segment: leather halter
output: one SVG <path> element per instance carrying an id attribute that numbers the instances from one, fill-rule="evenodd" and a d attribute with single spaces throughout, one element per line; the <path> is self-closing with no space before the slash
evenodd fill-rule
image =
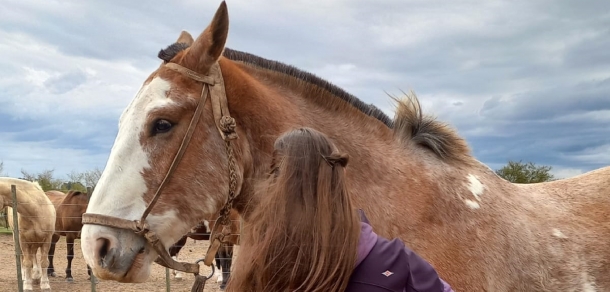
<path id="1" fill-rule="evenodd" d="M 228 158 L 230 182 L 228 200 L 220 211 L 220 215 L 211 231 L 210 245 L 203 261 L 205 265 L 210 266 L 219 247 L 230 230 L 228 225 L 230 224 L 229 214 L 235 195 L 237 184 L 236 164 L 230 141 L 237 138 L 235 119 L 230 116 L 222 73 L 219 65 L 216 61 L 210 68 L 208 75 L 203 75 L 175 63 L 166 63 L 164 67 L 178 72 L 194 80 L 203 84 L 201 95 L 198 104 L 179 149 L 166 175 L 157 190 L 153 198 L 143 213 L 140 220 L 131 220 L 99 214 L 86 213 L 82 214 L 82 223 L 132 230 L 137 234 L 146 238 L 160 256 L 155 262 L 165 267 L 176 270 L 195 274 L 197 278 L 196 282 L 201 281 L 205 282 L 209 277 L 200 278 L 198 261 L 194 263 L 179 262 L 172 259 L 164 245 L 160 241 L 156 233 L 150 229 L 146 219 L 159 198 L 164 187 L 180 161 L 189 143 L 195 128 L 200 118 L 208 96 L 211 96 L 211 101 L 214 120 L 217 128 L 225 143 Z M 224 225 L 222 232 L 218 235 L 217 230 L 218 223 Z"/>

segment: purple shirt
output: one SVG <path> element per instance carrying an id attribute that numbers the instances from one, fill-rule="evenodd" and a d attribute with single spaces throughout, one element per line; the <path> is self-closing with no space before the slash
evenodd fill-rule
<path id="1" fill-rule="evenodd" d="M 363 212 L 359 209 L 361 218 L 361 229 L 356 266 L 351 276 L 346 292 L 355 292 L 359 291 L 378 292 L 453 292 L 450 286 L 440 278 L 432 266 L 407 247 L 399 239 L 389 240 L 377 235 L 373 230 Z"/>

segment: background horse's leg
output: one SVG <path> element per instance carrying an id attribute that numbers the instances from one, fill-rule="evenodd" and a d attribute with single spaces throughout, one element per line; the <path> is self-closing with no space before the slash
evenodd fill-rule
<path id="1" fill-rule="evenodd" d="M 215 256 L 215 260 L 216 268 L 214 274 L 217 278 L 217 283 L 221 283 L 223 279 L 222 274 L 221 256 L 221 252 L 222 246 L 220 246 Z"/>
<path id="2" fill-rule="evenodd" d="M 54 234 L 53 234 L 50 246 L 48 255 L 49 265 L 47 271 L 48 276 L 53 277 L 57 277 L 56 273 L 54 269 L 53 260 L 55 249 L 56 244 L 59 239 L 60 239 L 60 235 Z"/>
<path id="3" fill-rule="evenodd" d="M 40 247 L 41 254 L 41 258 L 40 265 L 41 271 L 46 271 L 49 265 L 49 259 L 48 255 L 51 243 L 43 243 Z M 43 272 L 41 275 L 40 287 L 42 291 L 46 292 L 50 292 L 51 290 L 49 281 L 48 276 L 48 274 Z"/>
<path id="4" fill-rule="evenodd" d="M 232 263 L 233 251 L 233 244 L 229 243 L 230 244 L 223 244 L 219 250 L 217 254 L 220 260 L 220 265 L 222 269 L 221 280 L 220 288 L 224 290 L 227 284 L 230 277 L 230 271 Z"/>
<path id="5" fill-rule="evenodd" d="M 22 271 L 23 279 L 24 283 L 23 288 L 25 292 L 29 292 L 33 291 L 32 278 L 33 263 L 32 259 L 32 255 L 36 256 L 36 251 L 31 248 L 31 244 L 25 242 L 21 238 L 22 252 Z"/>
<path id="6" fill-rule="evenodd" d="M 74 241 L 75 237 L 74 234 L 68 233 L 66 234 L 67 254 L 67 266 L 65 271 L 66 275 L 66 281 L 69 282 L 73 282 L 73 278 L 71 272 L 71 267 L 72 261 L 74 257 Z"/>
<path id="7" fill-rule="evenodd" d="M 177 257 L 179 252 L 186 243 L 188 238 L 187 236 L 183 236 L 179 241 L 169 248 L 169 254 L 173 259 L 177 261 Z M 173 274 L 175 279 L 178 280 L 182 280 L 183 278 L 183 273 L 180 271 L 172 270 L 172 274 Z"/>

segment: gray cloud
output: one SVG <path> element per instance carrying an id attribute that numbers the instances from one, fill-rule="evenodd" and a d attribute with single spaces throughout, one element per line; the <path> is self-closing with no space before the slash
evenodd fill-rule
<path id="1" fill-rule="evenodd" d="M 72 72 L 68 72 L 55 76 L 51 77 L 44 82 L 44 86 L 53 94 L 63 94 L 79 86 L 87 81 L 87 76 L 84 72 L 80 71 L 74 71 Z"/>
<path id="2" fill-rule="evenodd" d="M 610 158 L 604 155 L 610 144 L 610 56 L 610 2 L 602 0 L 579 3 L 564 0 L 524 2 L 480 1 L 416 1 L 393 0 L 380 2 L 371 0 L 341 1 L 254 1 L 236 0 L 228 3 L 231 22 L 227 46 L 294 65 L 328 79 L 369 103 L 373 103 L 392 115 L 392 104 L 383 91 L 415 90 L 426 111 L 451 124 L 468 139 L 477 158 L 495 168 L 510 159 L 522 159 L 556 166 L 561 173 L 572 174 L 610 164 Z M 183 28 L 197 36 L 209 22 L 218 3 L 150 1 L 144 6 L 132 1 L 45 2 L 13 1 L 1 3 L 0 34 L 5 43 L 0 49 L 5 58 L 0 64 L 0 120 L 35 119 L 31 127 L 60 122 L 66 126 L 48 128 L 49 136 L 76 135 L 80 140 L 73 146 L 61 146 L 78 151 L 79 155 L 96 155 L 101 167 L 113 141 L 118 115 L 131 99 L 144 79 L 158 64 L 157 51 L 175 40 Z M 25 131 L 20 135 L 2 136 L 18 147 L 20 140 L 33 144 L 37 133 Z M 51 153 L 60 146 L 53 143 L 47 150 Z M 69 121 L 57 117 L 71 116 Z"/>

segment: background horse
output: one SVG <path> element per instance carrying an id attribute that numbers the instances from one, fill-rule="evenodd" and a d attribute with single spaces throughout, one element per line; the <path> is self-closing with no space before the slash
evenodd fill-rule
<path id="1" fill-rule="evenodd" d="M 11 184 L 16 186 L 18 206 L 17 207 L 21 256 L 22 272 L 24 284 L 24 291 L 33 291 L 33 280 L 40 280 L 40 287 L 42 291 L 51 291 L 47 274 L 45 272 L 49 264 L 48 255 L 52 237 L 54 230 L 54 225 L 56 216 L 55 209 L 38 183 L 34 183 L 20 179 L 0 177 L 0 198 L 3 207 L 7 207 L 7 217 L 10 228 L 14 229 L 13 214 L 12 201 Z M 37 253 L 40 249 L 40 263 L 37 258 Z"/>
<path id="2" fill-rule="evenodd" d="M 55 232 L 53 235 L 49 253 L 49 267 L 46 273 L 52 277 L 56 277 L 53 262 L 54 253 L 56 244 L 62 235 L 66 237 L 67 251 L 67 266 L 65 271 L 67 282 L 73 282 L 73 277 L 71 273 L 71 266 L 74 255 L 74 243 L 75 239 L 80 238 L 80 234 L 82 227 L 82 214 L 86 211 L 89 197 L 87 193 L 71 190 L 66 194 L 60 191 L 52 190 L 45 193 L 53 204 L 56 210 Z M 90 277 L 91 274 L 90 267 L 87 264 L 87 270 Z"/>
<path id="3" fill-rule="evenodd" d="M 217 253 L 215 254 L 217 282 L 220 282 L 220 288 L 224 290 L 230 277 L 230 273 L 233 259 L 233 251 L 234 245 L 239 245 L 240 232 L 241 222 L 239 214 L 235 210 L 231 210 L 230 214 L 231 226 L 231 235 L 225 238 L 226 244 L 222 244 Z M 210 240 L 211 229 L 218 218 L 218 214 L 208 220 L 204 220 L 168 249 L 171 257 L 177 260 L 179 251 L 183 248 L 189 238 L 196 240 Z M 181 280 L 183 277 L 181 271 L 172 270 L 176 280 Z"/>
<path id="4" fill-rule="evenodd" d="M 350 155 L 347 185 L 355 206 L 363 210 L 377 233 L 387 238 L 399 238 L 434 266 L 442 278 L 459 291 L 610 291 L 610 166 L 567 179 L 528 185 L 513 184 L 496 175 L 494 171 L 473 157 L 467 144 L 451 127 L 423 114 L 416 97 L 412 94 L 397 100 L 394 120 L 325 80 L 291 66 L 224 47 L 230 30 L 228 11 L 224 1 L 206 29 L 195 39 L 184 31 L 175 43 L 158 53 L 163 62 L 146 78 L 141 89 L 120 117 L 117 137 L 84 218 L 91 219 L 83 228 L 81 245 L 85 259 L 99 278 L 124 282 L 144 282 L 150 274 L 150 266 L 158 257 L 158 250 L 129 224 L 117 224 L 104 218 L 130 220 L 141 218 L 148 205 L 152 208 L 145 221 L 147 230 L 155 233 L 164 246 L 171 246 L 201 220 L 218 212 L 225 203 L 230 189 L 236 186 L 233 206 L 244 218 L 244 232 L 248 232 L 248 210 L 258 206 L 254 191 L 256 182 L 268 176 L 274 142 L 280 134 L 298 127 L 309 127 L 324 133 L 344 152 Z M 178 149 L 184 150 L 177 165 L 169 171 Z M 187 133 L 193 133 L 186 148 L 180 146 Z M 159 187 L 163 186 L 160 196 L 150 204 Z"/>

